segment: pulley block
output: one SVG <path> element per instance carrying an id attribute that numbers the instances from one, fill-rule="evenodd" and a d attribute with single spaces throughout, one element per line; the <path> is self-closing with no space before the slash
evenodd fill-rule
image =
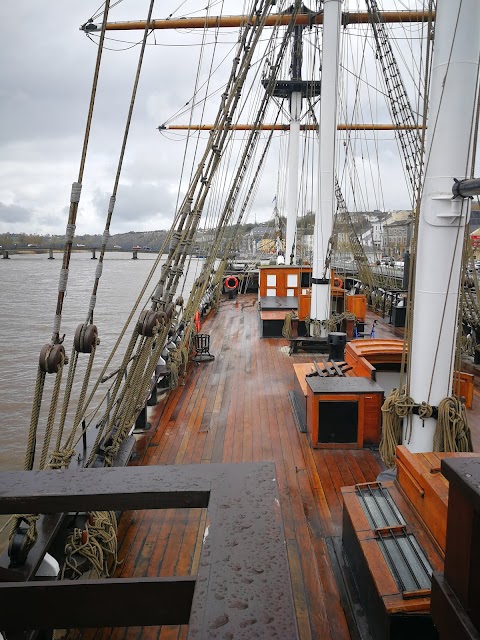
<path id="1" fill-rule="evenodd" d="M 157 313 L 157 318 L 160 325 L 166 325 L 168 320 L 167 315 L 162 311 L 161 311 Z"/>
<path id="2" fill-rule="evenodd" d="M 57 344 L 52 345 L 48 343 L 44 345 L 40 352 L 39 361 L 39 368 L 45 373 L 57 373 L 61 367 L 62 363 L 66 362 L 65 351 L 63 345 Z"/>
<path id="3" fill-rule="evenodd" d="M 31 547 L 27 534 L 29 528 L 28 524 L 21 520 L 13 536 L 11 537 L 8 549 L 8 554 L 11 566 L 16 567 L 24 565 L 27 559 L 29 551 Z"/>
<path id="4" fill-rule="evenodd" d="M 141 313 L 137 322 L 137 330 L 139 334 L 148 337 L 154 336 L 154 330 L 158 324 L 157 312 L 150 310 L 143 310 Z"/>
<path id="5" fill-rule="evenodd" d="M 165 312 L 168 320 L 171 320 L 174 312 L 175 308 L 174 304 L 170 302 L 166 305 Z"/>
<path id="6" fill-rule="evenodd" d="M 80 353 L 91 353 L 94 348 L 96 347 L 99 342 L 98 337 L 98 330 L 96 325 L 88 324 L 79 324 L 76 330 L 74 338 L 74 346 L 76 351 Z"/>

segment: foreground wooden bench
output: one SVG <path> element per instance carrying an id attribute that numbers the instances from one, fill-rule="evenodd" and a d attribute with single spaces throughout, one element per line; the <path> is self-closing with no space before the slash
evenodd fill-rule
<path id="1" fill-rule="evenodd" d="M 132 577 L 116 579 L 61 581 L 53 580 L 18 582 L 16 572 L 4 567 L 0 574 L 0 628 L 4 631 L 65 628 L 172 625 L 188 624 L 188 638 L 203 639 L 232 637 L 247 637 L 296 639 L 298 635 L 276 479 L 275 465 L 271 462 L 258 463 L 160 466 L 26 472 L 5 472 L 0 474 L 0 513 L 55 513 L 69 511 L 193 508 L 206 508 L 208 525 L 205 529 L 197 576 L 157 577 Z M 19 615 L 18 602 L 29 615 Z"/>

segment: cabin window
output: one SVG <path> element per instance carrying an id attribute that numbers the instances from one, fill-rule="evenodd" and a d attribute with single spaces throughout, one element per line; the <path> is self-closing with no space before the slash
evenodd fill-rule
<path id="1" fill-rule="evenodd" d="M 287 277 L 287 287 L 292 288 L 296 288 L 298 285 L 298 278 L 297 274 L 288 274 Z"/>
<path id="2" fill-rule="evenodd" d="M 276 289 L 274 288 L 267 288 L 266 292 L 267 298 L 268 296 L 275 297 L 276 295 Z"/>
<path id="3" fill-rule="evenodd" d="M 312 273 L 311 271 L 307 271 L 305 272 L 301 272 L 301 287 L 305 287 L 310 288 L 311 286 L 311 281 Z"/>
<path id="4" fill-rule="evenodd" d="M 271 275 L 267 275 L 267 287 L 275 287 L 276 285 L 276 275 L 274 274 L 269 274 Z"/>
<path id="5" fill-rule="evenodd" d="M 295 295 L 295 290 L 293 289 L 287 289 L 287 297 L 294 297 Z"/>

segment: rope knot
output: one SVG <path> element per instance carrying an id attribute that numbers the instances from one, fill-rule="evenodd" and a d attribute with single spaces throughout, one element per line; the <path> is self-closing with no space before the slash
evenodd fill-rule
<path id="1" fill-rule="evenodd" d="M 421 419 L 424 420 L 431 417 L 433 414 L 433 410 L 432 406 L 425 401 L 424 401 L 419 405 L 418 406 L 418 414 Z"/>

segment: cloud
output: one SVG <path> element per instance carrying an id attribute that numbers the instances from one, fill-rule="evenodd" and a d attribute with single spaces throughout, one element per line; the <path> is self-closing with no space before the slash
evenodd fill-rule
<path id="1" fill-rule="evenodd" d="M 173 218 L 174 198 L 168 191 L 168 185 L 160 183 L 152 184 L 120 184 L 118 191 L 111 227 L 112 233 L 118 233 L 130 230 L 140 230 L 165 229 L 169 227 Z M 108 193 L 96 189 L 92 201 L 95 217 L 98 222 L 104 224 L 110 197 Z"/>
<path id="2" fill-rule="evenodd" d="M 47 4 L 32 0 L 7 3 L 2 13 L 2 37 L 0 45 L 0 200 L 8 210 L 8 218 L 0 218 L 2 230 L 54 233 L 63 232 L 66 219 L 56 228 L 69 202 L 71 184 L 78 176 L 98 41 L 98 36 L 91 41 L 78 29 L 98 7 L 98 2 L 89 0 L 79 3 L 51 0 Z M 219 92 L 205 103 L 201 99 L 205 89 L 211 95 L 224 85 L 231 69 L 231 57 L 216 70 L 236 42 L 236 33 L 230 30 L 217 34 L 212 30 L 206 34 L 207 45 L 201 50 L 202 31 L 162 31 L 150 34 L 127 146 L 113 225 L 121 232 L 127 227 L 140 229 L 168 227 L 173 216 L 183 166 L 182 188 L 184 193 L 192 164 L 195 168 L 209 134 L 201 134 L 195 161 L 196 137 L 193 133 L 185 160 L 183 156 L 186 133 L 159 132 L 155 129 L 181 111 L 174 123 L 187 123 L 198 73 L 197 106 L 192 118 L 194 122 L 212 122 L 219 103 Z M 141 31 L 109 33 L 103 56 L 87 154 L 77 232 L 102 233 L 107 200 L 114 181 L 140 48 L 131 44 L 142 39 Z M 273 145 L 253 209 L 259 221 L 271 216 L 273 195 L 284 188 L 285 178 L 278 178 L 278 160 L 285 161 L 279 145 Z M 191 0 L 180 4 L 174 0 L 166 0 L 155 8 L 155 18 L 186 15 L 198 10 L 198 2 Z M 132 3 L 120 3 L 111 10 L 110 20 L 140 19 L 146 16 L 149 0 L 136 0 L 133 15 Z M 398 156 L 391 160 L 387 175 L 389 206 L 405 206 L 398 191 L 391 188 L 394 169 L 401 173 Z M 388 119 L 382 100 L 375 96 L 375 106 L 379 122 Z M 371 98 L 362 93 L 358 115 L 366 118 Z M 238 14 L 238 1 L 224 0 L 224 14 Z M 241 122 L 249 121 L 255 111 L 250 107 L 259 94 L 252 92 L 251 104 L 242 114 Z M 218 190 L 226 193 L 228 171 L 221 169 Z M 348 80 L 348 93 L 356 92 L 351 74 Z M 351 44 L 361 46 L 362 38 L 352 38 Z M 385 7 L 393 6 L 393 0 L 387 0 Z M 207 83 L 210 70 L 216 71 Z M 216 194 L 214 207 L 220 208 Z"/>
<path id="3" fill-rule="evenodd" d="M 23 207 L 15 205 L 7 205 L 0 201 L 0 225 L 2 226 L 6 223 L 22 224 L 27 222 L 31 222 L 33 216 L 33 212 L 28 210 Z"/>

